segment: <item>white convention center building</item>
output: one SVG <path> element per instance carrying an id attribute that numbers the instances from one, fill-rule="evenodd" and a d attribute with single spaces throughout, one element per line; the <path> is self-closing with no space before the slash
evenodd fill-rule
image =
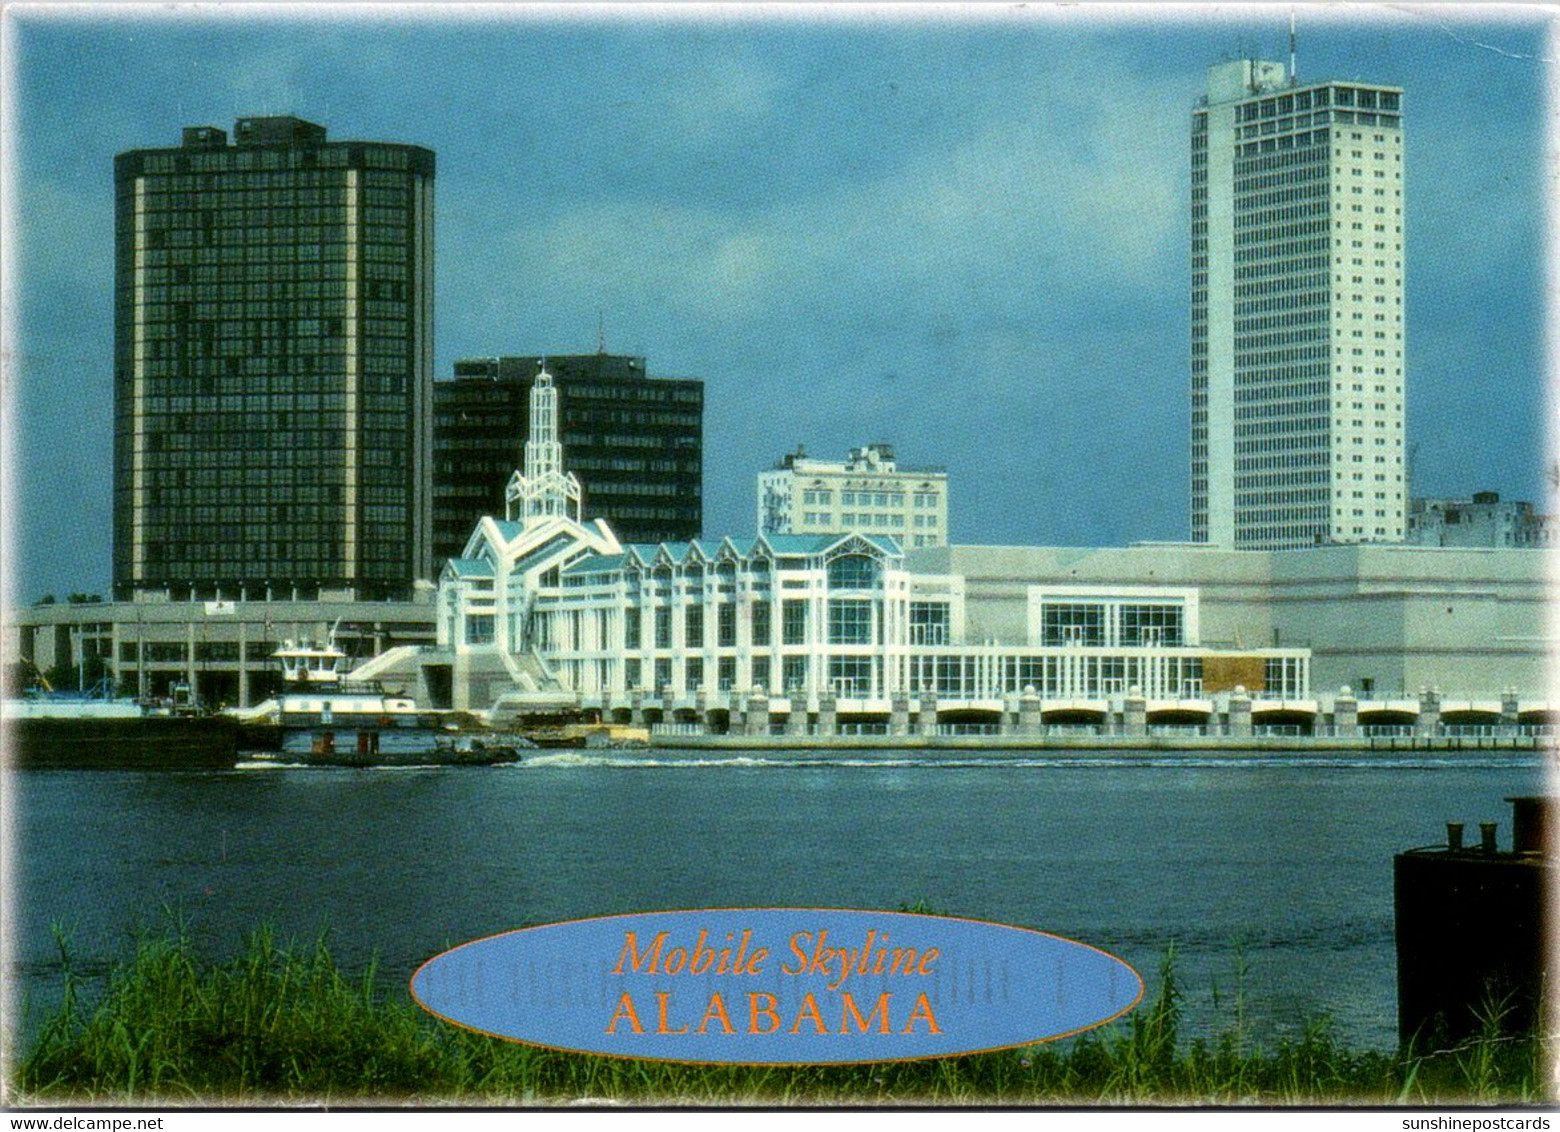
<path id="1" fill-rule="evenodd" d="M 1255 697 L 1310 714 L 1309 648 L 1208 648 L 1199 643 L 1199 590 L 1188 586 L 1034 584 L 1024 591 L 1026 629 L 1022 641 L 967 640 L 963 576 L 911 572 L 897 540 L 880 534 L 765 535 L 654 545 L 620 545 L 605 521 L 582 522 L 578 483 L 561 468 L 553 385 L 545 372 L 535 383 L 524 465 L 507 490 L 506 518 L 482 518 L 460 557 L 448 561 L 439 582 L 436 647 L 415 658 L 432 706 L 471 710 L 564 703 L 615 718 L 692 722 L 715 729 L 832 733 L 836 728 L 899 731 L 940 721 L 1004 729 L 1027 721 L 1098 723 L 1157 710 L 1205 720 L 1229 699 Z"/>

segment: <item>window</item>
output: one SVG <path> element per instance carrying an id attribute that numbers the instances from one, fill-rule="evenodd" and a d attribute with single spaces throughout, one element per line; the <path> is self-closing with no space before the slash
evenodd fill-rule
<path id="1" fill-rule="evenodd" d="M 684 643 L 687 648 L 702 648 L 704 643 L 704 611 L 702 606 L 694 605 L 684 608 Z"/>
<path id="2" fill-rule="evenodd" d="M 876 584 L 878 576 L 878 564 L 876 560 L 864 555 L 843 555 L 828 564 L 828 584 L 830 589 L 870 589 Z"/>
<path id="3" fill-rule="evenodd" d="M 1091 646 L 1103 645 L 1105 641 L 1105 607 L 1100 604 L 1047 603 L 1042 608 L 1042 644 L 1048 646 L 1072 644 Z"/>
<path id="4" fill-rule="evenodd" d="M 783 644 L 789 645 L 806 643 L 808 612 L 808 601 L 804 600 L 783 600 L 782 605 L 783 631 Z"/>
<path id="5" fill-rule="evenodd" d="M 736 643 L 736 607 L 728 602 L 717 607 L 717 647 L 734 647 Z"/>
<path id="6" fill-rule="evenodd" d="M 963 658 L 940 656 L 935 659 L 935 691 L 942 696 L 959 697 L 964 695 L 963 672 Z"/>
<path id="7" fill-rule="evenodd" d="M 766 656 L 755 656 L 752 660 L 751 676 L 754 687 L 768 690 L 770 681 L 770 658 Z"/>
<path id="8" fill-rule="evenodd" d="M 626 649 L 637 649 L 641 647 L 641 614 L 639 609 L 630 607 L 625 613 L 624 632 L 624 644 Z"/>
<path id="9" fill-rule="evenodd" d="M 940 602 L 911 602 L 909 609 L 910 641 L 911 645 L 942 645 L 949 643 L 949 606 Z"/>
<path id="10" fill-rule="evenodd" d="M 829 671 L 830 687 L 839 696 L 854 698 L 871 695 L 873 657 L 832 657 L 830 661 Z"/>
<path id="11" fill-rule="evenodd" d="M 1121 644 L 1130 646 L 1147 645 L 1159 645 L 1178 646 L 1182 645 L 1182 611 L 1180 607 L 1164 605 L 1123 605 L 1120 610 L 1121 628 Z"/>
<path id="12" fill-rule="evenodd" d="M 808 658 L 804 656 L 786 656 L 783 661 L 783 670 L 784 690 L 789 693 L 806 691 L 808 676 Z"/>
<path id="13" fill-rule="evenodd" d="M 828 602 L 828 639 L 831 644 L 872 644 L 872 602 L 861 600 L 836 600 Z"/>
<path id="14" fill-rule="evenodd" d="M 662 605 L 654 610 L 655 626 L 654 648 L 663 649 L 671 648 L 671 609 Z"/>
<path id="15" fill-rule="evenodd" d="M 470 645 L 483 645 L 492 644 L 494 640 L 494 614 L 468 614 L 466 618 L 466 643 Z"/>
<path id="16" fill-rule="evenodd" d="M 752 645 L 757 646 L 768 646 L 772 643 L 771 638 L 771 605 L 766 601 L 761 601 L 754 604 L 752 608 Z"/>

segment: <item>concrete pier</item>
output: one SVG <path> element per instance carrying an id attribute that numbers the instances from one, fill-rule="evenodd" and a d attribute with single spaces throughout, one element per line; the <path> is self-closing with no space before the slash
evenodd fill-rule
<path id="1" fill-rule="evenodd" d="M 1123 734 L 1131 736 L 1147 735 L 1146 702 L 1138 688 L 1132 688 L 1124 702 L 1123 717 Z"/>
<path id="2" fill-rule="evenodd" d="M 1252 707 L 1250 699 L 1243 687 L 1237 686 L 1229 702 L 1227 717 L 1227 734 L 1233 737 L 1250 737 L 1252 733 Z"/>
<path id="3" fill-rule="evenodd" d="M 749 735 L 762 735 L 769 734 L 771 721 L 770 710 L 770 699 L 759 690 L 755 690 L 747 702 L 743 732 Z"/>
<path id="4" fill-rule="evenodd" d="M 1019 702 L 1018 714 L 1019 720 L 1019 733 L 1024 736 L 1038 736 L 1043 729 L 1042 716 L 1042 701 L 1035 692 L 1034 686 L 1026 686 Z"/>
<path id="5" fill-rule="evenodd" d="M 1429 735 L 1435 734 L 1439 726 L 1441 697 L 1438 690 L 1422 690 L 1420 697 L 1419 711 L 1415 724 L 1416 734 Z"/>
<path id="6" fill-rule="evenodd" d="M 1360 735 L 1358 715 L 1358 703 L 1346 685 L 1334 703 L 1333 718 L 1334 735 L 1343 738 L 1354 738 Z"/>
<path id="7" fill-rule="evenodd" d="M 819 697 L 817 733 L 822 736 L 833 736 L 837 734 L 837 699 L 832 693 L 825 693 Z"/>
<path id="8" fill-rule="evenodd" d="M 937 732 L 937 700 L 935 694 L 923 692 L 919 698 L 916 731 L 920 736 L 935 736 Z"/>

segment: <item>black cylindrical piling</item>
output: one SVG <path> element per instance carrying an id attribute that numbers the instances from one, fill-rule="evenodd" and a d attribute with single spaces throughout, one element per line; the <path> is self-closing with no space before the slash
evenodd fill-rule
<path id="1" fill-rule="evenodd" d="M 1548 853 L 1550 849 L 1547 799 L 1539 797 L 1513 797 L 1506 800 L 1513 804 L 1513 823 L 1514 853 Z"/>
<path id="2" fill-rule="evenodd" d="M 1494 1018 L 1504 1035 L 1534 1034 L 1538 1025 L 1545 969 L 1544 894 L 1554 857 L 1546 851 L 1544 834 L 1551 798 L 1511 798 L 1515 808 L 1513 851 L 1499 850 L 1496 822 L 1481 822 L 1479 847 L 1464 847 L 1462 823 L 1447 823 L 1447 847 L 1410 850 L 1394 858 L 1394 883 L 1400 1040 L 1422 1053 L 1449 1048 L 1485 1032 Z"/>

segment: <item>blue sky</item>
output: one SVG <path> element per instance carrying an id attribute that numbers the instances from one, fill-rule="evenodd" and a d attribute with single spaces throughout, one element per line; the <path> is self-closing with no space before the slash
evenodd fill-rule
<path id="1" fill-rule="evenodd" d="M 1154 10 L 990 6 L 924 9 L 482 9 L 208 9 L 199 15 L 45 6 L 7 8 L 7 582 L 13 600 L 108 587 L 111 532 L 112 155 L 126 149 L 177 145 L 181 127 L 287 112 L 327 125 L 331 137 L 417 143 L 437 151 L 436 376 L 467 355 L 591 352 L 601 317 L 609 351 L 646 354 L 652 375 L 704 378 L 706 534 L 752 533 L 754 474 L 799 443 L 826 458 L 871 439 L 894 442 L 903 461 L 948 466 L 955 542 L 1085 545 L 1187 536 L 1188 122 L 1208 64 L 1248 54 L 1285 56 L 1288 7 Z M 1547 24 L 1532 10 L 1362 8 L 1354 13 L 1298 8 L 1300 79 L 1355 78 L 1405 87 L 1409 430 L 1416 495 L 1488 490 L 1541 501 L 1543 446 Z"/>

